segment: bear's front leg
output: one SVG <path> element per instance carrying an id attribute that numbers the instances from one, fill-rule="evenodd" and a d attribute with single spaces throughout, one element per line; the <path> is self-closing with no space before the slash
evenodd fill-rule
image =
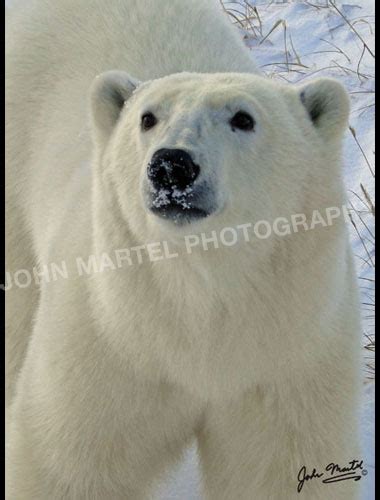
<path id="1" fill-rule="evenodd" d="M 138 384 L 131 390 L 125 380 L 125 391 L 114 393 L 112 387 L 108 387 L 108 393 L 98 393 L 98 403 L 89 399 L 88 394 L 79 392 L 68 400 L 64 390 L 54 401 L 43 401 L 33 394 L 31 399 L 23 390 L 12 409 L 11 423 L 8 430 L 8 440 L 6 482 L 6 500 L 141 500 L 149 498 L 154 481 L 179 459 L 184 448 L 192 437 L 198 414 L 184 396 L 164 384 L 157 384 L 155 388 Z M 122 402 L 126 393 L 130 404 Z M 75 405 L 81 398 L 82 408 Z M 133 393 L 134 389 L 138 394 L 138 400 Z"/>
<path id="2" fill-rule="evenodd" d="M 200 455 L 204 473 L 206 498 L 212 500 L 353 500 L 359 498 L 361 480 L 365 480 L 361 473 L 363 469 L 357 443 L 355 410 L 357 403 L 357 391 L 354 370 L 337 369 L 332 363 L 328 366 L 322 363 L 315 376 L 305 376 L 273 381 L 265 385 L 258 386 L 233 402 L 210 406 L 202 429 L 198 437 Z M 346 473 L 346 479 L 336 480 L 341 473 Z M 343 467 L 350 469 L 341 471 Z"/>
<path id="3" fill-rule="evenodd" d="M 50 307 L 51 315 L 40 313 L 17 386 L 17 394 L 11 406 L 7 439 L 6 500 L 139 500 L 149 497 L 153 481 L 179 458 L 183 449 L 193 437 L 201 412 L 199 405 L 182 390 L 160 379 L 154 380 L 136 372 L 129 359 L 118 358 L 89 326 L 88 315 L 80 319 L 74 314 L 66 314 L 61 322 L 59 312 Z"/>

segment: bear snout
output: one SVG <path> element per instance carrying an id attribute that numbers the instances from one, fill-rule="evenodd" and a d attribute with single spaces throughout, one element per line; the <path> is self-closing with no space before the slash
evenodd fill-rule
<path id="1" fill-rule="evenodd" d="M 160 149 L 154 153 L 152 159 L 147 168 L 147 176 L 155 189 L 170 188 L 175 188 L 180 190 L 184 190 L 192 185 L 200 173 L 200 167 L 194 163 L 189 153 L 183 150 L 177 149 Z"/>
<path id="2" fill-rule="evenodd" d="M 143 191 L 144 200 L 148 210 L 160 218 L 166 219 L 178 225 L 186 224 L 210 216 L 216 209 L 216 198 L 214 186 L 206 179 L 201 179 L 201 168 L 193 160 L 190 153 L 180 149 L 169 149 L 165 148 L 155 151 L 147 167 Z"/>

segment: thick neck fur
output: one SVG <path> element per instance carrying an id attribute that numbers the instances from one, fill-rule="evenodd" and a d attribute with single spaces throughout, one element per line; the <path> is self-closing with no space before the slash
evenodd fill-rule
<path id="1" fill-rule="evenodd" d="M 298 376 L 295 352 L 307 356 L 310 346 L 317 337 L 329 333 L 320 331 L 321 317 L 328 317 L 343 298 L 334 295 L 334 290 L 344 290 L 344 280 L 349 262 L 346 258 L 346 238 L 340 237 L 345 228 L 342 220 L 330 227 L 247 243 L 243 240 L 234 246 L 207 250 L 198 248 L 190 254 L 180 251 L 178 257 L 152 262 L 145 258 L 141 264 L 126 265 L 116 270 L 107 270 L 94 276 L 92 295 L 95 316 L 101 326 L 101 332 L 118 355 L 133 363 L 134 368 L 155 380 L 160 376 L 188 388 L 195 387 L 202 398 L 217 398 L 226 393 L 233 396 L 235 389 L 274 379 L 281 364 L 283 372 L 291 377 Z M 100 255 L 105 252 L 112 256 L 115 250 L 144 244 L 158 239 L 137 240 L 118 210 L 117 203 L 112 207 L 99 182 L 95 183 L 93 197 L 94 226 L 93 231 L 94 254 Z M 336 259 L 337 254 L 341 262 L 333 274 L 326 272 L 332 267 L 325 264 L 331 259 Z M 169 241 L 171 253 L 179 249 Z M 310 363 L 318 363 L 318 356 L 314 356 Z M 315 292 L 310 291 L 311 283 Z"/>

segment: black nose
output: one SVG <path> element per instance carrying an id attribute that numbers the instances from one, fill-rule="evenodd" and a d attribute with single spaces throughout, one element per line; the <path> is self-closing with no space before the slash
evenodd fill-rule
<path id="1" fill-rule="evenodd" d="M 165 188 L 177 188 L 182 190 L 190 186 L 198 176 L 200 171 L 200 167 L 194 163 L 190 155 L 185 151 L 178 149 L 159 149 L 153 156 L 147 170 L 148 178 L 156 189 Z"/>

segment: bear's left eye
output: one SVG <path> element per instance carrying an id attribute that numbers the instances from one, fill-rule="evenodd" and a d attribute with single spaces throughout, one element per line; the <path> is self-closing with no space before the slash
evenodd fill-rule
<path id="1" fill-rule="evenodd" d="M 230 123 L 231 126 L 233 131 L 237 128 L 237 129 L 245 131 L 254 131 L 255 121 L 251 115 L 246 112 L 242 111 L 239 111 L 231 118 Z"/>
<path id="2" fill-rule="evenodd" d="M 141 119 L 141 125 L 143 130 L 148 130 L 152 128 L 156 125 L 157 121 L 157 119 L 152 112 L 148 112 L 144 114 Z"/>

